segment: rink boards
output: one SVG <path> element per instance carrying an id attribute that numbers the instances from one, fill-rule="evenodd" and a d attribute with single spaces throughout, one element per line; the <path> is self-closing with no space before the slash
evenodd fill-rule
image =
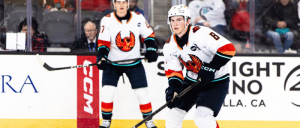
<path id="1" fill-rule="evenodd" d="M 33 128 L 48 127 L 71 128 L 89 126 L 94 127 L 99 125 L 99 119 L 102 119 L 99 108 L 101 108 L 99 100 L 100 97 L 102 72 L 95 67 L 72 69 L 57 71 L 48 71 L 38 64 L 34 55 L 1 55 L 0 73 L 1 77 L 0 112 L 0 127 L 9 128 L 15 128 L 24 127 Z M 236 56 L 229 62 L 230 68 L 231 81 L 229 91 L 222 108 L 217 118 L 221 128 L 296 128 L 300 126 L 300 83 L 300 65 L 299 57 L 258 57 Z M 142 119 L 137 99 L 131 89 L 129 81 L 125 74 L 125 85 L 120 78 L 117 92 L 114 100 L 113 119 L 112 128 L 117 128 L 132 127 Z M 167 79 L 164 74 L 163 67 L 163 56 L 159 56 L 157 63 L 144 63 L 149 87 L 148 92 L 152 102 L 153 111 L 157 109 L 165 103 L 165 98 L 164 91 L 168 84 Z M 95 56 L 57 55 L 40 55 L 42 59 L 52 67 L 61 67 L 93 63 L 97 60 Z M 195 109 L 193 108 L 184 119 L 183 127 L 190 128 L 196 127 L 193 121 L 193 116 Z M 153 117 L 158 127 L 164 127 L 165 114 L 168 109 L 165 109 Z"/>

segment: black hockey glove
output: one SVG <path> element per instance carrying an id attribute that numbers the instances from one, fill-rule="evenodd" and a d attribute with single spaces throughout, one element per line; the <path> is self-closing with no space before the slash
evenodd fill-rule
<path id="1" fill-rule="evenodd" d="M 106 70 L 108 67 L 107 57 L 106 59 L 103 55 L 99 54 L 97 57 L 97 66 L 99 70 Z"/>
<path id="2" fill-rule="evenodd" d="M 166 92 L 166 102 L 169 102 L 170 101 L 174 98 L 174 100 L 172 101 L 174 102 L 170 102 L 167 106 L 169 106 L 167 107 L 171 109 L 178 106 L 179 104 L 179 100 L 180 99 L 176 98 L 173 97 L 176 97 L 174 95 L 175 93 L 179 94 L 179 89 L 178 89 L 174 87 L 170 86 L 166 89 L 165 94 Z"/>
<path id="3" fill-rule="evenodd" d="M 201 82 L 200 85 L 204 85 L 213 81 L 215 76 L 215 72 L 220 69 L 216 66 L 215 65 L 203 62 L 200 70 L 198 73 L 198 77 L 197 79 L 201 78 Z"/>
<path id="4" fill-rule="evenodd" d="M 151 62 L 155 62 L 157 60 L 158 56 L 157 52 L 157 48 L 152 47 L 148 47 L 147 49 L 146 47 L 146 52 L 145 57 L 148 61 L 150 63 Z"/>

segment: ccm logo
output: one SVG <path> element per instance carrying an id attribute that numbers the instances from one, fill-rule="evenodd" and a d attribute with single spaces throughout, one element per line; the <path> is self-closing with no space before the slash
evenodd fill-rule
<path id="1" fill-rule="evenodd" d="M 207 67 L 202 66 L 201 69 L 203 69 L 210 72 L 215 72 L 215 69 L 214 69 Z"/>
<path id="2" fill-rule="evenodd" d="M 84 111 L 88 113 L 93 114 L 93 109 L 91 105 L 91 104 L 93 101 L 93 80 L 92 82 L 93 74 L 93 67 L 91 66 L 87 67 L 84 67 L 84 95 L 84 99 L 86 99 L 86 105 L 88 106 L 84 106 Z M 84 63 L 84 65 L 93 64 L 89 61 L 85 60 Z M 90 85 L 89 87 L 89 91 L 87 85 L 89 84 Z M 88 73 L 87 68 L 90 68 Z"/>

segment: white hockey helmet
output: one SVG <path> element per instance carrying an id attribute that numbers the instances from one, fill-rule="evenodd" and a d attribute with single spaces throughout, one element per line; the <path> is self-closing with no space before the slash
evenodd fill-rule
<path id="1" fill-rule="evenodd" d="M 191 19 L 191 15 L 190 10 L 187 6 L 182 4 L 183 5 L 176 5 L 172 6 L 168 12 L 168 19 L 167 23 L 168 23 L 172 32 L 174 33 L 171 25 L 171 20 L 170 22 L 171 17 L 176 16 L 183 16 L 185 21 L 185 25 L 187 21 L 190 17 Z M 186 25 L 185 28 L 186 29 L 188 25 Z"/>
<path id="2" fill-rule="evenodd" d="M 115 1 L 127 1 L 128 2 L 127 11 L 129 8 L 129 0 L 111 0 L 113 1 L 113 5 L 115 9 Z"/>

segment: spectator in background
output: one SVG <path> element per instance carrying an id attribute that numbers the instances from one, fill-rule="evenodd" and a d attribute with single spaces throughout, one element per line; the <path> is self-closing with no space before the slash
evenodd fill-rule
<path id="1" fill-rule="evenodd" d="M 43 3 L 44 11 L 44 12 L 48 12 L 52 11 L 52 10 L 54 7 L 54 1 L 52 0 L 44 0 L 44 5 Z"/>
<path id="2" fill-rule="evenodd" d="M 74 12 L 74 7 L 70 2 L 69 0 L 44 0 L 44 12 L 55 11 L 73 12 Z"/>
<path id="3" fill-rule="evenodd" d="M 264 20 L 266 32 L 267 37 L 272 38 L 276 49 L 278 53 L 283 53 L 290 48 L 293 43 L 295 29 L 297 29 L 297 20 L 298 22 L 297 8 L 292 2 L 291 0 L 278 0 L 266 13 L 266 14 L 263 20 Z M 282 43 L 281 39 L 284 39 L 284 43 Z"/>
<path id="4" fill-rule="evenodd" d="M 191 23 L 194 25 L 200 25 L 204 26 L 209 27 L 215 31 L 219 34 L 223 36 L 225 35 L 226 24 L 225 15 L 224 17 L 225 5 L 223 1 L 224 0 L 194 0 L 189 3 L 189 7 L 191 11 Z"/>
<path id="5" fill-rule="evenodd" d="M 140 14 L 144 15 L 144 11 L 137 7 L 138 1 L 139 0 L 129 0 L 129 10 L 132 11 L 142 13 Z"/>
<path id="6" fill-rule="evenodd" d="M 46 51 L 46 47 L 48 44 L 48 39 L 47 35 L 43 34 L 38 31 L 38 24 L 35 18 L 32 18 L 31 35 L 29 36 L 32 36 L 32 51 L 35 52 L 44 52 Z M 28 38 L 27 31 L 27 18 L 25 18 L 25 19 L 21 21 L 18 27 L 18 31 L 24 33 L 26 33 L 26 42 L 27 40 L 27 36 Z M 27 42 L 26 43 L 27 45 Z"/>
<path id="7" fill-rule="evenodd" d="M 95 23 L 91 21 L 87 21 L 84 26 L 84 32 L 85 34 L 80 38 L 74 41 L 73 46 L 71 46 L 71 52 L 97 52 L 97 43 L 98 31 Z"/>
<path id="8" fill-rule="evenodd" d="M 245 50 L 250 49 L 250 43 L 248 43 L 249 39 L 250 25 L 250 13 L 249 15 L 250 9 L 250 4 L 249 0 L 236 0 L 232 2 L 232 8 L 234 9 L 234 13 L 231 17 L 230 24 L 229 22 L 231 30 L 227 32 L 235 38 L 244 42 L 239 44 L 243 50 L 242 52 L 251 52 Z M 255 41 L 256 44 L 259 44 L 259 39 L 263 37 L 264 35 L 262 31 L 262 29 L 263 27 L 261 18 L 263 7 L 258 0 L 255 0 L 255 8 L 252 9 L 255 9 L 255 28 L 255 37 L 257 37 Z"/>
<path id="9" fill-rule="evenodd" d="M 238 18 L 236 19 L 231 19 L 231 25 L 235 25 L 230 27 L 235 27 L 235 29 L 242 31 L 249 31 L 250 27 L 250 13 L 249 15 L 250 9 L 249 0 L 236 0 L 232 3 L 233 5 L 234 10 L 235 8 L 235 13 L 233 16 L 233 17 L 235 16 Z M 263 7 L 258 0 L 255 0 L 255 27 L 257 27 L 260 29 L 262 29 L 262 24 L 261 17 L 260 17 L 262 13 L 263 9 Z M 235 21 L 236 20 L 238 21 Z"/>

